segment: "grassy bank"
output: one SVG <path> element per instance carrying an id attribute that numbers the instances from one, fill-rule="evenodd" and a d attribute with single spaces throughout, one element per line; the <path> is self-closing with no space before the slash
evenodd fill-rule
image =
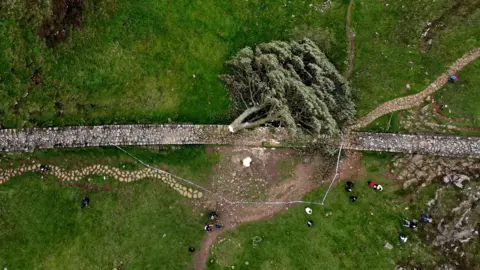
<path id="1" fill-rule="evenodd" d="M 304 210 L 304 206 L 292 207 L 285 213 L 277 215 L 270 220 L 243 225 L 236 230 L 228 233 L 213 248 L 207 269 L 240 269 L 309 269 L 313 267 L 317 269 L 393 269 L 396 264 L 413 256 L 422 260 L 435 260 L 416 234 L 402 228 L 402 218 L 416 218 L 423 209 L 423 205 L 435 189 L 426 189 L 424 195 L 414 205 L 400 201 L 403 197 L 395 191 L 394 181 L 384 177 L 385 168 L 391 157 L 375 154 L 369 154 L 363 160 L 367 173 L 363 176 L 352 180 L 356 185 L 353 194 L 359 197 L 358 202 L 352 203 L 348 200 L 348 195 L 344 190 L 342 181 L 328 196 L 325 206 L 310 206 L 313 210 L 313 215 L 307 215 Z M 326 188 L 320 188 L 307 196 L 305 200 L 320 201 Z M 384 192 L 376 192 L 368 187 L 366 180 L 373 180 L 383 185 Z M 398 239 L 399 232 L 403 230 L 409 237 L 408 243 L 401 243 Z M 313 221 L 314 227 L 308 227 L 304 222 L 308 219 Z M 392 251 L 383 247 L 387 242 L 393 245 Z"/>
<path id="2" fill-rule="evenodd" d="M 99 186 L 102 190 L 68 186 L 51 177 L 41 180 L 38 173 L 26 173 L 0 185 L 0 266 L 10 269 L 62 269 L 69 268 L 92 269 L 146 269 L 151 268 L 184 269 L 191 265 L 193 257 L 188 251 L 189 246 L 198 249 L 204 233 L 202 225 L 204 221 L 199 212 L 193 212 L 189 202 L 161 181 L 147 179 L 132 183 L 121 183 L 98 176 L 92 176 L 80 182 L 88 186 Z M 43 163 L 78 169 L 85 165 L 102 164 L 133 170 L 137 165 L 116 149 L 104 148 L 105 149 L 57 150 L 37 152 L 30 156 L 2 156 L 1 169 L 11 168 L 33 160 Z M 128 150 L 146 161 L 200 182 L 208 178 L 212 165 L 216 161 L 215 157 L 205 153 L 204 147 L 172 150 L 168 149 L 158 152 L 137 148 L 128 148 Z M 80 203 L 84 196 L 90 197 L 90 206 L 80 210 Z"/>
<path id="3" fill-rule="evenodd" d="M 437 102 L 448 106 L 442 112 L 445 116 L 453 118 L 461 118 L 471 126 L 476 127 L 480 127 L 480 98 L 478 98 L 480 94 L 480 87 L 479 89 L 480 81 L 480 62 L 477 61 L 467 67 L 461 72 L 459 74 L 460 78 L 456 83 L 447 85 L 435 94 Z"/>
<path id="4" fill-rule="evenodd" d="M 356 47 L 355 70 L 352 79 L 352 83 L 356 91 L 359 116 L 364 115 L 380 104 L 391 99 L 416 93 L 420 91 L 445 70 L 447 66 L 471 49 L 480 46 L 480 2 L 476 0 L 454 2 L 446 0 L 428 1 L 406 0 L 408 1 L 356 1 L 353 14 L 352 25 L 356 33 Z M 410 89 L 406 88 L 409 83 Z"/>
<path id="5" fill-rule="evenodd" d="M 212 123 L 223 123 L 229 120 L 228 112 L 229 98 L 222 82 L 218 79 L 218 75 L 227 72 L 223 63 L 241 48 L 263 42 L 308 36 L 319 42 L 335 63 L 341 67 L 345 56 L 344 17 L 346 6 L 342 1 L 335 1 L 326 12 L 322 12 L 323 1 L 290 2 L 266 1 L 257 0 L 228 2 L 222 1 L 153 1 L 149 0 L 131 1 L 84 1 L 84 16 L 83 27 L 71 27 L 67 29 L 65 41 L 57 42 L 55 48 L 47 48 L 44 40 L 37 35 L 38 29 L 52 8 L 47 4 L 58 0 L 53 0 L 27 8 L 22 1 L 14 2 L 0 11 L 0 33 L 5 39 L 0 40 L 0 49 L 3 53 L 0 57 L 0 122 L 4 127 L 128 123 L 165 122 L 169 119 L 179 122 Z"/>

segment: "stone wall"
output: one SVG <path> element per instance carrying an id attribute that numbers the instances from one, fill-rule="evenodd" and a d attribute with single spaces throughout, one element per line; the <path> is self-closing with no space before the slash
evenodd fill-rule
<path id="1" fill-rule="evenodd" d="M 268 128 L 261 128 L 250 131 L 245 131 L 233 134 L 228 131 L 227 126 L 217 125 L 111 125 L 107 126 L 86 126 L 45 128 L 23 129 L 19 130 L 9 129 L 0 130 L 0 152 L 30 152 L 37 148 L 40 149 L 72 147 L 107 146 L 124 145 L 192 145 L 196 144 L 215 145 L 228 145 L 235 144 L 251 146 L 259 146 L 264 143 L 275 145 L 279 143 L 285 135 L 282 130 L 276 130 L 273 135 Z"/>
<path id="2" fill-rule="evenodd" d="M 241 145 L 246 146 L 279 145 L 288 138 L 284 129 L 259 128 L 232 134 L 228 130 L 227 126 L 219 125 L 110 125 L 108 126 L 90 126 L 42 128 L 15 130 L 11 129 L 0 130 L 0 152 L 30 152 L 37 148 L 41 149 L 71 147 L 130 145 Z M 480 157 L 480 137 L 466 137 L 446 135 L 371 133 L 351 132 L 346 136 L 344 149 L 427 154 L 446 156 Z M 340 143 L 324 139 L 328 143 L 336 145 Z"/>
<path id="3" fill-rule="evenodd" d="M 346 149 L 359 150 L 365 150 L 385 152 L 396 152 L 409 153 L 426 154 L 442 156 L 450 156 L 473 157 L 480 158 L 480 137 L 473 137 L 433 134 L 402 134 L 380 133 L 365 133 L 355 132 L 349 134 L 345 147 Z"/>

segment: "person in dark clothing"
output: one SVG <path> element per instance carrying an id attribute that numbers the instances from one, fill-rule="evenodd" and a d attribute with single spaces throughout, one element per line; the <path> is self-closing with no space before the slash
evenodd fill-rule
<path id="1" fill-rule="evenodd" d="M 351 181 L 347 181 L 349 182 L 346 182 L 345 186 L 345 190 L 348 192 L 352 192 L 353 190 L 354 185 Z"/>
<path id="2" fill-rule="evenodd" d="M 81 207 L 82 209 L 86 207 L 87 205 L 88 207 L 89 201 L 90 201 L 88 197 L 86 197 L 82 200 L 81 205 Z"/>
<path id="3" fill-rule="evenodd" d="M 404 226 L 409 228 L 414 229 L 418 226 L 418 221 L 414 220 L 410 221 L 406 219 L 404 221 Z"/>
<path id="4" fill-rule="evenodd" d="M 408 238 L 405 234 L 401 233 L 400 232 L 399 239 L 400 241 L 404 243 L 406 243 L 408 239 Z"/>
<path id="5" fill-rule="evenodd" d="M 195 252 L 195 248 L 191 247 L 190 246 L 188 250 L 190 250 L 188 251 L 192 253 Z"/>
<path id="6" fill-rule="evenodd" d="M 420 219 L 423 222 L 428 223 L 432 223 L 433 221 L 433 219 L 431 218 L 432 217 L 424 214 L 421 214 Z"/>
<path id="7" fill-rule="evenodd" d="M 49 169 L 47 165 L 41 165 L 40 167 L 40 171 L 41 173 L 45 173 L 48 172 Z"/>
<path id="8" fill-rule="evenodd" d="M 313 225 L 313 221 L 309 220 L 306 220 L 306 222 L 307 226 L 312 227 Z"/>
<path id="9" fill-rule="evenodd" d="M 209 213 L 209 218 L 210 220 L 214 220 L 218 219 L 218 216 L 216 212 L 213 212 Z"/>
<path id="10" fill-rule="evenodd" d="M 210 232 L 212 231 L 212 229 L 210 225 L 206 225 L 204 228 L 205 231 Z"/>
<path id="11" fill-rule="evenodd" d="M 352 202 L 356 202 L 358 198 L 357 196 L 349 196 L 349 198 Z"/>

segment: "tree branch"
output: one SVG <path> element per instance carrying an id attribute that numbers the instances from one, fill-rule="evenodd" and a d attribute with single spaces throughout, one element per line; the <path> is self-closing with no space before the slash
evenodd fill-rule
<path id="1" fill-rule="evenodd" d="M 243 125 L 243 121 L 247 118 L 254 113 L 255 113 L 262 110 L 263 109 L 268 105 L 266 104 L 262 104 L 264 105 L 251 107 L 247 109 L 229 125 L 229 131 L 233 133 L 244 128 L 240 127 Z"/>

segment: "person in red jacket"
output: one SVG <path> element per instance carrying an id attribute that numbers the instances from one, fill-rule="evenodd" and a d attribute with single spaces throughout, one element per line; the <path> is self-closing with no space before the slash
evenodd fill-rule
<path id="1" fill-rule="evenodd" d="M 377 184 L 376 183 L 372 181 L 369 181 L 367 182 L 368 184 L 371 188 L 376 190 L 377 188 Z"/>

